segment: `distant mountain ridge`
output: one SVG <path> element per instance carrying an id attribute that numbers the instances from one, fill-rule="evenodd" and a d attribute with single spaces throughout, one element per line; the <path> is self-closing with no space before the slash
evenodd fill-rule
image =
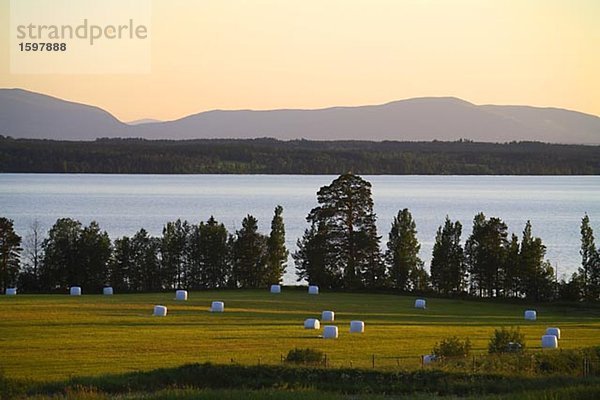
<path id="1" fill-rule="evenodd" d="M 203 112 L 172 121 L 158 122 L 144 120 L 140 123 L 123 123 L 107 112 L 97 107 L 72 102 L 20 89 L 0 89 L 0 134 L 17 138 L 41 138 L 63 140 L 93 140 L 100 137 L 134 137 L 152 139 L 251 138 L 268 137 L 279 139 L 345 140 L 450 141 L 461 139 L 488 142 L 531 141 L 574 144 L 600 144 L 600 117 L 564 109 L 521 106 L 477 105 L 452 97 L 426 97 L 396 101 L 380 105 L 348 107 L 335 107 L 311 110 L 288 109 L 259 111 L 247 110 L 216 110 Z"/>

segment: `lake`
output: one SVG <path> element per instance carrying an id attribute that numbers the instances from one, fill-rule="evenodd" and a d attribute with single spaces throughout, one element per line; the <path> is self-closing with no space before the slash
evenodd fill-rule
<path id="1" fill-rule="evenodd" d="M 316 193 L 320 187 L 330 183 L 336 176 L 278 175 L 158 175 L 0 174 L 0 215 L 14 220 L 17 232 L 22 236 L 26 235 L 32 222 L 37 219 L 47 231 L 59 217 L 75 218 L 86 224 L 95 219 L 113 239 L 125 235 L 132 235 L 142 227 L 154 235 L 160 235 L 164 223 L 180 218 L 195 223 L 213 216 L 232 232 L 240 228 L 242 218 L 250 213 L 259 219 L 259 230 L 268 235 L 274 208 L 279 204 L 283 206 L 288 248 L 292 253 L 307 224 L 304 218 L 316 204 Z M 600 230 L 600 176 L 363 176 L 371 182 L 379 230 L 384 248 L 393 217 L 403 208 L 409 208 L 417 224 L 418 236 L 422 246 L 420 255 L 428 267 L 436 231 L 447 215 L 463 224 L 463 243 L 471 232 L 473 216 L 481 210 L 488 216 L 500 217 L 507 223 L 509 230 L 520 236 L 526 221 L 531 219 L 534 235 L 541 237 L 547 248 L 547 257 L 558 270 L 559 276 L 572 274 L 580 264 L 579 247 L 581 218 L 587 212 L 599 238 Z M 290 258 L 284 284 L 295 283 L 295 269 Z"/>

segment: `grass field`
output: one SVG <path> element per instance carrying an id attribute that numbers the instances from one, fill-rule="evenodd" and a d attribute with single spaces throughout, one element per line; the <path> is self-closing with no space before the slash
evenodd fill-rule
<path id="1" fill-rule="evenodd" d="M 600 308 L 499 303 L 440 299 L 428 299 L 427 310 L 418 310 L 413 307 L 415 297 L 375 294 L 325 293 L 311 297 L 305 291 L 285 288 L 277 295 L 262 290 L 214 291 L 190 292 L 188 302 L 174 301 L 174 293 L 97 295 L 74 297 L 66 295 L 24 295 L 0 297 L 0 363 L 7 377 L 40 381 L 60 380 L 74 376 L 91 376 L 177 366 L 187 363 L 212 363 L 271 364 L 280 363 L 281 357 L 294 347 L 308 347 L 324 350 L 332 367 L 371 367 L 374 355 L 377 368 L 417 368 L 420 364 L 420 355 L 429 353 L 436 342 L 445 337 L 453 335 L 471 338 L 474 353 L 486 353 L 489 338 L 495 328 L 502 326 L 519 326 L 526 337 L 528 349 L 540 351 L 540 338 L 547 326 L 559 326 L 562 331 L 561 348 L 576 348 L 600 345 Z M 322 332 L 303 330 L 303 320 L 310 317 L 320 318 L 321 310 L 334 310 L 341 337 L 336 340 L 324 340 L 317 336 Z M 365 334 L 349 334 L 349 322 L 354 319 L 365 320 Z M 208 312 L 212 300 L 225 301 L 225 314 L 216 314 Z M 165 318 L 151 316 L 154 304 L 168 305 L 169 313 Z M 523 311 L 530 306 L 538 310 L 538 321 L 524 322 Z"/>

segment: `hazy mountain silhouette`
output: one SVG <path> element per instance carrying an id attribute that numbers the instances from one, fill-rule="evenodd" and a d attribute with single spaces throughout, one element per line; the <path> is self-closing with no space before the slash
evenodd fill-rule
<path id="1" fill-rule="evenodd" d="M 76 140 L 91 140 L 101 137 L 109 137 L 128 136 L 127 130 L 128 126 L 124 124 L 107 112 L 97 107 L 67 101 L 53 97 L 18 89 L 0 89 L 0 134 L 17 138 L 71 139 Z"/>
<path id="2" fill-rule="evenodd" d="M 205 112 L 166 122 L 150 122 L 134 125 L 122 123 L 104 110 L 18 89 L 0 89 L 0 134 L 16 137 L 85 140 L 101 137 L 138 137 L 152 139 L 243 138 L 271 137 L 281 139 L 349 139 L 419 141 L 468 139 L 487 142 L 503 142 L 517 140 L 532 140 L 557 143 L 600 144 L 600 117 L 563 109 L 516 106 L 477 105 L 452 97 L 419 98 L 397 101 L 381 105 L 350 107 L 336 107 L 313 110 L 271 110 L 267 111 L 235 110 L 229 111 L 217 110 Z"/>

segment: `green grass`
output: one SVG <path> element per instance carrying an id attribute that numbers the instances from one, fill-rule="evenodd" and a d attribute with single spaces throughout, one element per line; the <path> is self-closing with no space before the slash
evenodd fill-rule
<path id="1" fill-rule="evenodd" d="M 428 310 L 413 309 L 414 297 L 376 294 L 324 293 L 311 297 L 303 291 L 284 288 L 282 295 L 275 295 L 263 290 L 215 291 L 191 292 L 187 302 L 175 302 L 173 293 L 146 294 L 88 295 L 73 297 L 66 295 L 24 295 L 0 297 L 0 356 L 2 368 L 7 377 L 42 382 L 61 380 L 75 376 L 91 376 L 149 370 L 177 366 L 188 363 L 204 363 L 277 364 L 290 349 L 310 347 L 324 351 L 332 367 L 371 367 L 373 354 L 378 369 L 414 369 L 420 366 L 420 355 L 429 353 L 436 342 L 447 336 L 470 337 L 475 353 L 486 354 L 489 337 L 497 326 L 520 326 L 530 350 L 540 351 L 540 339 L 547 326 L 560 326 L 562 333 L 560 348 L 570 349 L 600 345 L 600 308 L 594 308 L 542 305 L 534 306 L 538 312 L 538 321 L 530 322 L 523 321 L 523 311 L 532 305 L 439 299 L 428 299 Z M 325 340 L 318 338 L 319 331 L 303 330 L 304 318 L 320 317 L 320 311 L 335 310 L 340 334 L 339 340 Z M 349 334 L 349 322 L 354 319 L 365 320 L 365 334 Z M 152 317 L 152 309 L 155 304 L 167 305 L 170 313 L 166 318 Z M 208 312 L 212 300 L 224 300 L 226 309 L 222 315 Z"/>

